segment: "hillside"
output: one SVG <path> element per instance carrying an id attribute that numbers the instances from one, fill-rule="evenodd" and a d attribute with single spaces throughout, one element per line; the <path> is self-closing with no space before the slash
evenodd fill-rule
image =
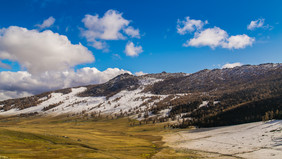
<path id="1" fill-rule="evenodd" d="M 192 125 L 207 127 L 214 126 L 236 124 L 254 121 L 268 120 L 274 118 L 282 118 L 282 64 L 271 64 L 251 65 L 246 65 L 239 67 L 223 69 L 203 70 L 192 74 L 178 73 L 169 73 L 149 74 L 141 76 L 136 76 L 128 74 L 123 74 L 116 77 L 103 84 L 70 88 L 44 93 L 34 96 L 23 98 L 0 101 L 0 116 L 19 116 L 48 115 L 55 116 L 65 114 L 69 116 L 80 116 L 90 118 L 94 118 L 101 117 L 111 119 L 127 116 L 133 119 L 138 119 L 141 123 L 156 122 L 163 122 L 170 121 L 170 126 L 183 128 Z"/>

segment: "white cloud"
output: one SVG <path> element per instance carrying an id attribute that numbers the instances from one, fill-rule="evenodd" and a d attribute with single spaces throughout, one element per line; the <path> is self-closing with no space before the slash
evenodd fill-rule
<path id="1" fill-rule="evenodd" d="M 37 26 L 41 29 L 47 28 L 53 25 L 55 21 L 55 17 L 54 19 L 52 16 L 48 18 L 49 19 L 44 20 L 42 24 L 38 24 L 35 26 Z"/>
<path id="2" fill-rule="evenodd" d="M 231 49 L 240 49 L 244 48 L 248 46 L 252 46 L 252 45 L 255 40 L 255 39 L 248 36 L 244 34 L 242 35 L 229 36 L 226 31 L 223 30 L 217 27 L 213 27 L 215 28 L 209 28 L 195 33 L 193 38 L 189 40 L 185 43 L 182 45 L 186 47 L 191 46 L 199 47 L 204 46 L 208 46 L 214 49 L 217 47 L 219 47 Z"/>
<path id="3" fill-rule="evenodd" d="M 94 40 L 93 39 L 92 44 L 91 46 L 95 48 L 100 50 L 104 49 L 105 53 L 106 52 L 108 51 L 107 47 L 108 47 L 107 43 L 103 41 L 98 41 Z"/>
<path id="4" fill-rule="evenodd" d="M 265 19 L 257 19 L 259 20 L 251 21 L 250 23 L 247 27 L 248 30 L 253 30 L 257 28 L 261 28 L 264 27 L 264 23 Z"/>
<path id="5" fill-rule="evenodd" d="M 81 33 L 83 37 L 85 37 L 90 44 L 97 49 L 103 49 L 107 47 L 108 46 L 104 43 L 106 42 L 101 42 L 101 40 L 122 40 L 127 39 L 125 35 L 120 32 L 124 31 L 126 35 L 137 38 L 140 38 L 139 30 L 129 26 L 130 21 L 122 17 L 122 14 L 115 10 L 108 10 L 104 15 L 103 17 L 99 18 L 99 14 L 93 15 L 86 14 L 82 21 L 87 29 L 81 29 Z"/>
<path id="6" fill-rule="evenodd" d="M 146 75 L 147 73 L 142 72 L 144 71 L 138 71 L 140 72 L 135 72 L 135 75 L 138 76 Z"/>
<path id="7" fill-rule="evenodd" d="M 5 33 L 6 29 L 7 28 L 1 28 L 0 31 L 0 36 L 1 36 Z"/>
<path id="8" fill-rule="evenodd" d="M 137 56 L 141 53 L 143 52 L 142 46 L 135 46 L 133 42 L 128 42 L 125 49 L 125 52 L 127 56 L 133 56 L 131 57 Z"/>
<path id="9" fill-rule="evenodd" d="M 114 68 L 109 68 L 104 71 L 99 71 L 98 69 L 94 68 L 85 67 L 76 71 L 70 70 L 65 71 L 47 72 L 40 74 L 31 74 L 25 71 L 12 72 L 8 71 L 0 72 L 0 100 L 11 98 L 16 98 L 41 93 L 47 91 L 71 87 L 86 85 L 103 83 L 111 79 L 120 74 L 127 73 L 131 73 L 122 69 Z"/>
<path id="10" fill-rule="evenodd" d="M 185 17 L 185 20 L 182 20 L 182 21 L 178 19 L 177 24 L 177 32 L 182 35 L 186 34 L 186 33 L 190 32 L 190 33 L 196 30 L 200 30 L 202 29 L 204 25 L 208 23 L 208 21 L 202 22 L 204 21 L 192 19 L 191 20 L 189 16 Z"/>
<path id="11" fill-rule="evenodd" d="M 212 28 L 203 29 L 203 26 L 208 23 L 207 19 L 205 22 L 198 20 L 192 19 L 188 16 L 183 20 L 182 21 L 178 19 L 177 24 L 177 32 L 181 35 L 186 35 L 184 34 L 195 32 L 194 37 L 186 41 L 183 45 L 185 47 L 193 46 L 196 47 L 208 46 L 215 50 L 216 47 L 220 47 L 230 49 L 242 49 L 248 46 L 252 46 L 255 40 L 255 38 L 249 37 L 247 34 L 229 36 L 227 32 L 224 30 L 220 28 L 215 26 Z M 263 25 L 264 18 L 261 25 L 260 23 L 262 22 L 256 22 L 259 23 L 255 25 L 261 26 Z"/>
<path id="12" fill-rule="evenodd" d="M 223 44 L 226 40 L 228 36 L 227 32 L 217 27 L 213 27 L 215 28 L 209 28 L 204 30 L 200 32 L 196 32 L 194 36 L 195 37 L 191 39 L 184 44 L 184 46 L 194 46 L 198 47 L 203 46 L 209 46 L 212 48 L 214 48 Z"/>
<path id="13" fill-rule="evenodd" d="M 120 32 L 121 29 L 127 26 L 130 22 L 122 17 L 122 14 L 114 10 L 108 10 L 101 19 L 100 17 L 99 19 L 99 15 L 88 15 L 90 14 L 85 15 L 85 17 L 82 21 L 88 30 L 86 30 L 82 33 L 86 38 L 90 40 L 94 39 L 113 40 L 123 39 L 125 38 Z"/>
<path id="14" fill-rule="evenodd" d="M 126 28 L 125 27 L 124 31 L 126 34 L 134 38 L 140 38 L 140 36 L 139 29 L 134 29 L 134 28 L 130 26 Z"/>
<path id="15" fill-rule="evenodd" d="M 227 63 L 220 68 L 233 68 L 238 66 L 242 66 L 243 64 L 238 62 L 236 63 Z"/>
<path id="16" fill-rule="evenodd" d="M 22 92 L 16 91 L 4 91 L 0 90 L 0 101 L 3 100 L 16 98 L 20 98 L 30 96 L 34 95 L 27 92 L 23 91 Z"/>
<path id="17" fill-rule="evenodd" d="M 248 36 L 244 34 L 242 35 L 230 36 L 227 40 L 227 42 L 223 44 L 222 48 L 234 49 L 232 48 L 237 49 L 242 49 L 246 47 L 247 46 L 252 46 L 252 45 L 255 40 L 255 39 Z"/>
<path id="18" fill-rule="evenodd" d="M 19 62 L 20 65 L 28 70 L 29 72 L 34 74 L 49 71 L 60 71 L 65 70 L 82 63 L 88 63 L 94 61 L 94 57 L 92 53 L 85 47 L 80 44 L 75 45 L 70 42 L 66 36 L 55 33 L 49 30 L 42 32 L 35 30 L 28 30 L 28 29 L 15 26 L 12 26 L 4 30 L 0 36 L 0 59 L 6 59 Z"/>

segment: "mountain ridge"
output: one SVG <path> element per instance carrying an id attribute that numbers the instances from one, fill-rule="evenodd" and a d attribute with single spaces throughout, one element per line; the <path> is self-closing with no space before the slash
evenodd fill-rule
<path id="1" fill-rule="evenodd" d="M 0 115 L 6 116 L 9 115 L 60 115 L 64 114 L 89 116 L 94 117 L 100 116 L 115 118 L 127 116 L 142 121 L 152 121 L 159 122 L 172 121 L 174 127 L 186 127 L 190 125 L 197 125 L 201 126 L 218 125 L 213 122 L 218 117 L 227 118 L 224 113 L 244 107 L 251 107 L 242 103 L 258 103 L 260 111 L 254 114 L 250 113 L 245 115 L 246 120 L 241 119 L 237 123 L 262 120 L 266 113 L 272 113 L 272 118 L 276 117 L 280 118 L 281 107 L 280 100 L 282 93 L 282 64 L 267 63 L 258 65 L 245 65 L 233 68 L 217 69 L 210 70 L 206 69 L 191 74 L 179 73 L 168 73 L 164 72 L 156 74 L 148 74 L 140 76 L 136 76 L 128 74 L 119 75 L 105 83 L 72 88 L 68 88 L 44 93 L 29 97 L 0 101 Z M 263 102 L 276 105 L 267 109 L 263 106 Z M 228 125 L 229 122 L 224 122 L 216 121 L 222 125 Z M 237 106 L 243 104 L 244 106 Z"/>

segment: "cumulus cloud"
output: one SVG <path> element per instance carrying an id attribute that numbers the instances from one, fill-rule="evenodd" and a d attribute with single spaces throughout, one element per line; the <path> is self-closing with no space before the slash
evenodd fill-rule
<path id="1" fill-rule="evenodd" d="M 99 18 L 99 15 L 88 15 L 90 14 L 85 15 L 85 17 L 82 21 L 88 30 L 86 30 L 82 33 L 88 40 L 94 39 L 113 40 L 124 39 L 125 37 L 120 33 L 121 29 L 129 25 L 129 21 L 125 19 L 122 17 L 122 13 L 120 13 L 114 10 L 108 10 L 104 15 L 103 17 Z"/>
<path id="2" fill-rule="evenodd" d="M 194 38 L 191 39 L 184 44 L 184 46 L 188 47 L 189 46 L 197 46 L 195 47 L 204 46 L 209 46 L 212 48 L 214 48 L 223 44 L 226 40 L 228 36 L 227 32 L 217 27 L 213 27 L 215 28 L 210 28 L 206 29 L 201 32 L 199 32 L 195 33 Z"/>
<path id="3" fill-rule="evenodd" d="M 102 49 L 106 48 L 107 44 L 106 46 L 104 42 L 101 42 L 101 40 L 122 40 L 126 39 L 126 37 L 122 32 L 123 30 L 126 35 L 137 38 L 140 38 L 139 30 L 129 26 L 130 21 L 124 18 L 123 18 L 122 14 L 115 10 L 109 10 L 103 15 L 105 16 L 101 17 L 100 18 L 98 14 L 94 15 L 87 14 L 82 20 L 82 21 L 87 29 L 81 29 L 81 32 L 82 36 L 86 38 L 88 42 L 92 44 L 92 46 L 96 48 L 97 49 Z"/>
<path id="4" fill-rule="evenodd" d="M 4 91 L 0 90 L 0 101 L 8 99 L 19 98 L 30 96 L 34 95 L 27 92 L 23 91 L 22 92 L 16 91 Z"/>
<path id="5" fill-rule="evenodd" d="M 124 29 L 124 32 L 128 35 L 134 38 L 140 38 L 140 36 L 139 29 L 134 29 L 133 27 L 129 26 L 128 28 Z"/>
<path id="6" fill-rule="evenodd" d="M 131 57 L 137 56 L 141 53 L 143 52 L 142 46 L 135 46 L 133 42 L 128 42 L 125 48 L 125 52 L 127 56 L 133 56 Z"/>
<path id="7" fill-rule="evenodd" d="M 189 16 L 188 16 L 184 18 L 186 19 L 184 20 L 179 20 L 178 18 L 177 25 L 177 33 L 181 34 L 182 35 L 186 34 L 186 33 L 190 32 L 190 33 L 196 30 L 200 30 L 202 29 L 204 25 L 208 23 L 208 21 L 202 22 L 204 21 L 192 19 L 191 20 Z"/>
<path id="8" fill-rule="evenodd" d="M 264 27 L 264 23 L 265 19 L 262 18 L 262 19 L 255 20 L 250 22 L 250 23 L 247 27 L 248 30 L 253 30 L 257 28 L 261 28 Z"/>
<path id="9" fill-rule="evenodd" d="M 53 18 L 52 16 L 48 18 L 49 19 L 44 20 L 42 24 L 37 24 L 36 26 L 40 28 L 41 29 L 47 28 L 52 26 L 54 24 L 55 20 L 55 18 Z"/>
<path id="10" fill-rule="evenodd" d="M 235 62 L 237 63 L 227 63 L 220 68 L 233 68 L 238 66 L 242 66 L 243 64 L 239 62 Z"/>
<path id="11" fill-rule="evenodd" d="M 138 76 L 146 75 L 147 73 L 142 72 L 144 71 L 138 71 L 140 72 L 135 72 L 135 75 Z"/>
<path id="12" fill-rule="evenodd" d="M 27 69 L 30 73 L 35 74 L 48 71 L 62 71 L 70 68 L 79 64 L 93 62 L 94 58 L 93 54 L 87 48 L 80 44 L 71 44 L 71 43 L 66 36 L 57 34 L 49 30 L 44 31 L 40 32 L 36 30 L 28 30 L 28 29 L 15 26 L 12 26 L 6 29 L 2 29 L 0 36 L 0 59 L 7 59 L 12 61 L 16 61 L 23 67 Z"/>
<path id="13" fill-rule="evenodd" d="M 255 39 L 248 36 L 244 34 L 243 35 L 239 35 L 231 36 L 229 37 L 228 33 L 224 30 L 223 30 L 218 27 L 213 27 L 215 28 L 208 28 L 199 32 L 197 32 L 194 34 L 194 38 L 193 38 L 189 40 L 185 43 L 182 45 L 186 47 L 191 46 L 199 47 L 204 46 L 208 46 L 214 49 L 217 47 L 219 47 L 231 49 L 240 49 L 244 48 L 248 46 L 252 46 L 252 45 L 255 40 Z"/>
<path id="14" fill-rule="evenodd" d="M 95 48 L 100 50 L 104 49 L 105 52 L 108 52 L 107 46 L 108 47 L 107 43 L 103 41 L 99 41 L 93 40 L 91 46 Z"/>
<path id="15" fill-rule="evenodd" d="M 236 49 L 242 49 L 246 47 L 247 46 L 252 46 L 252 45 L 255 40 L 255 39 L 248 36 L 244 34 L 242 35 L 231 36 L 226 40 L 228 41 L 224 43 L 222 47 L 224 48 L 233 49 L 233 48 Z"/>
<path id="16" fill-rule="evenodd" d="M 255 40 L 255 38 L 249 37 L 247 34 L 229 36 L 227 32 L 224 30 L 220 28 L 215 26 L 212 28 L 207 28 L 205 29 L 203 28 L 205 24 L 209 24 L 208 23 L 207 19 L 206 21 L 191 19 L 188 15 L 184 20 L 179 20 L 178 18 L 177 25 L 177 33 L 181 35 L 185 35 L 185 34 L 194 32 L 194 36 L 183 44 L 184 47 L 188 47 L 190 46 L 197 47 L 208 46 L 215 50 L 216 47 L 220 47 L 230 49 L 242 49 L 248 46 L 252 46 Z"/>
<path id="17" fill-rule="evenodd" d="M 37 74 L 35 75 L 25 71 L 12 72 L 8 71 L 0 72 L 0 100 L 12 98 L 16 98 L 41 93 L 47 91 L 78 86 L 103 83 L 111 79 L 120 74 L 127 73 L 132 73 L 123 69 L 113 68 L 109 68 L 104 71 L 100 71 L 95 68 L 86 67 L 76 71 L 72 70 L 51 72 L 45 72 L 41 74 Z"/>

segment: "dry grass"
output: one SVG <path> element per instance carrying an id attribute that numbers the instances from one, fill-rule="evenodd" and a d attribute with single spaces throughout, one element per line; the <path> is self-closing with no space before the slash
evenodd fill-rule
<path id="1" fill-rule="evenodd" d="M 102 119 L 98 120 L 83 120 L 78 118 L 56 117 L 31 117 L 25 118 L 13 117 L 11 118 L 0 118 L 0 136 L 1 140 L 0 145 L 0 158 L 8 157 L 11 158 L 119 158 L 126 159 L 151 158 L 156 154 L 156 158 L 187 158 L 187 155 L 183 155 L 183 152 L 179 152 L 163 147 L 162 135 L 171 132 L 172 130 L 164 129 L 162 124 L 152 124 L 137 126 L 130 126 L 131 120 L 126 118 L 111 120 Z"/>

